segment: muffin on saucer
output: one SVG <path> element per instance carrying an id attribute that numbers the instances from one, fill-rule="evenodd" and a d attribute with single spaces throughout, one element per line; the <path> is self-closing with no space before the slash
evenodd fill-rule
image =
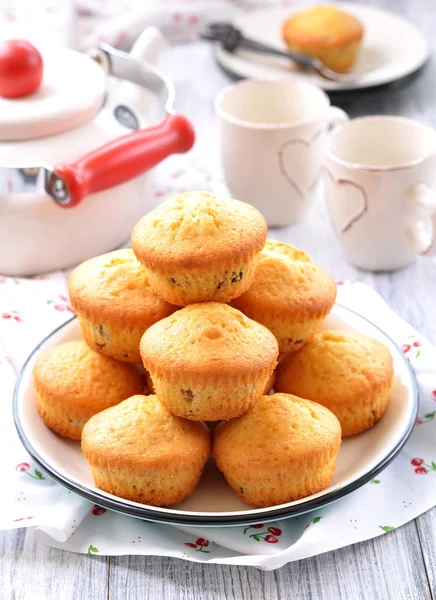
<path id="1" fill-rule="evenodd" d="M 188 306 L 150 327 L 144 334 L 141 340 L 140 349 L 144 367 L 149 371 L 155 392 L 159 398 L 173 414 L 193 420 L 214 421 L 233 418 L 250 409 L 261 396 L 276 365 L 278 353 L 277 342 L 269 330 L 248 318 L 236 309 L 222 303 L 203 303 Z"/>
<path id="2" fill-rule="evenodd" d="M 232 301 L 232 305 L 251 318 L 267 327 L 274 334 L 278 341 L 280 353 L 293 352 L 302 348 L 315 333 L 319 331 L 325 318 L 333 307 L 336 297 L 336 286 L 332 277 L 322 268 L 315 263 L 302 251 L 284 243 L 268 240 L 260 254 L 254 281 L 248 291 Z"/>
<path id="3" fill-rule="evenodd" d="M 324 65 L 337 72 L 346 72 L 353 66 L 362 42 L 364 30 L 359 20 L 354 16 L 340 9 L 326 5 L 320 5 L 294 14 L 284 23 L 282 32 L 283 38 L 287 45 L 290 52 L 306 55 L 319 59 Z"/>
<path id="4" fill-rule="evenodd" d="M 151 287 L 146 271 L 136 258 L 131 249 L 121 249 L 87 260 L 76 268 L 70 276 L 68 284 L 71 302 L 79 319 L 82 337 L 94 350 L 121 361 L 140 363 L 139 344 L 141 336 L 150 325 L 171 314 L 177 309 L 155 294 Z"/>
<path id="5" fill-rule="evenodd" d="M 157 506 L 172 504 L 180 501 L 191 495 L 197 484 L 210 453 L 210 435 L 207 427 L 202 423 L 196 423 L 174 416 L 166 409 L 155 395 L 146 396 L 136 395 L 115 406 L 97 414 L 87 422 L 82 435 L 82 451 L 91 469 L 96 486 L 109 493 L 140 503 Z"/>
<path id="6" fill-rule="evenodd" d="M 391 354 L 384 344 L 359 332 L 346 330 L 328 330 L 316 334 L 308 344 L 298 353 L 286 356 L 277 371 L 276 390 L 300 396 L 322 404 L 331 410 L 341 422 L 343 436 L 354 435 L 370 428 L 381 419 L 386 410 L 393 379 L 393 363 Z"/>
<path id="7" fill-rule="evenodd" d="M 217 465 L 224 475 L 229 485 L 240 499 L 253 506 L 266 507 L 277 505 L 300 499 L 323 490 L 331 483 L 341 443 L 341 427 L 335 415 L 321 405 L 292 395 L 276 393 L 270 396 L 263 396 L 250 411 L 238 418 L 221 424 L 215 429 L 213 441 L 213 455 Z"/>
<path id="8" fill-rule="evenodd" d="M 80 440 L 83 427 L 87 420 L 97 413 L 120 402 L 133 395 L 142 392 L 144 388 L 144 381 L 133 365 L 121 363 L 94 351 L 83 341 L 69 341 L 40 353 L 33 368 L 33 378 L 37 410 L 47 426 L 60 435 L 76 440 Z"/>
<path id="9" fill-rule="evenodd" d="M 227 302 L 247 290 L 253 280 L 258 255 L 265 242 L 267 230 L 265 219 L 253 206 L 236 200 L 220 198 L 208 192 L 185 192 L 167 201 L 141 219 L 134 228 L 131 239 L 132 247 L 139 261 L 145 266 L 151 285 L 156 293 L 170 303 L 183 306 L 193 303 L 209 301 Z"/>

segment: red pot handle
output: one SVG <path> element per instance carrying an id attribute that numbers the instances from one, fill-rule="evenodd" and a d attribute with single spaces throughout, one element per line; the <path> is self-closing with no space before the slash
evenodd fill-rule
<path id="1" fill-rule="evenodd" d="M 72 164 L 58 164 L 53 169 L 55 177 L 62 179 L 59 187 L 59 179 L 48 191 L 62 207 L 74 207 L 87 195 L 118 185 L 138 176 L 156 165 L 171 154 L 187 152 L 193 145 L 195 136 L 192 126 L 186 118 L 180 115 L 168 115 L 162 122 L 155 126 L 137 131 L 112 141 L 88 154 Z M 66 186 L 66 190 L 62 187 L 62 183 Z"/>

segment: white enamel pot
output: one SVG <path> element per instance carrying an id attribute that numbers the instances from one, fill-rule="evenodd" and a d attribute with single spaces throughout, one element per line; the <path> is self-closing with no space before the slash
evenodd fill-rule
<path id="1" fill-rule="evenodd" d="M 129 55 L 102 44 L 88 55 L 62 48 L 58 50 L 39 48 L 44 64 L 42 83 L 36 92 L 24 98 L 0 98 L 0 274 L 18 276 L 29 275 L 70 267 L 90 257 L 112 250 L 128 240 L 132 227 L 152 206 L 150 190 L 150 169 L 171 154 L 188 151 L 195 140 L 191 124 L 183 117 L 173 113 L 174 90 L 170 81 L 151 64 L 166 44 L 158 30 L 151 28 L 142 33 Z M 154 94 L 165 105 L 166 117 L 158 125 L 148 126 L 148 119 Z"/>

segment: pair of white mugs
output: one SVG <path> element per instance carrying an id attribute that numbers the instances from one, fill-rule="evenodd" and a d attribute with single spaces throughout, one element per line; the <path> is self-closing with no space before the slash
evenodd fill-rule
<path id="1" fill-rule="evenodd" d="M 391 116 L 373 116 L 349 120 L 345 112 L 331 105 L 328 96 L 317 87 L 289 78 L 277 80 L 245 80 L 225 88 L 216 99 L 216 109 L 221 121 L 222 162 L 225 180 L 232 196 L 256 206 L 264 215 L 269 226 L 285 226 L 300 220 L 311 205 L 319 180 L 324 180 L 327 205 L 332 225 L 348 261 L 360 268 L 371 270 L 393 270 L 408 265 L 417 254 L 424 256 L 436 255 L 436 171 L 436 131 L 410 120 Z"/>

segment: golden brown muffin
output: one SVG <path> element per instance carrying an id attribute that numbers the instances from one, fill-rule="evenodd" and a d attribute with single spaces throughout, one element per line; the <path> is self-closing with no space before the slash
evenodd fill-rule
<path id="1" fill-rule="evenodd" d="M 338 418 L 341 424 L 343 436 L 349 436 L 369 429 L 382 417 L 386 410 L 393 377 L 393 362 L 389 350 L 379 341 L 355 331 L 329 330 L 318 333 L 300 352 L 286 357 L 277 370 L 276 391 L 291 393 L 315 401 L 329 408 Z"/>
<path id="2" fill-rule="evenodd" d="M 90 466 L 96 486 L 110 493 L 136 502 L 157 506 L 172 504 L 181 501 L 193 493 L 210 453 L 210 435 L 207 427 L 202 423 L 194 423 L 172 415 L 162 404 L 155 395 L 146 396 L 136 395 L 113 407 L 102 412 L 90 419 L 83 430 L 82 439 L 82 451 Z"/>
<path id="3" fill-rule="evenodd" d="M 149 381 L 151 384 L 151 380 L 148 373 L 141 363 L 135 363 L 134 365 L 136 369 L 141 376 L 143 381 L 143 389 L 141 393 L 143 395 L 145 395 L 154 394 L 154 390 L 149 387 Z"/>
<path id="4" fill-rule="evenodd" d="M 152 380 L 150 374 L 147 370 L 144 369 L 145 373 L 145 376 L 146 386 L 148 390 L 151 394 L 154 394 L 155 392 Z"/>
<path id="5" fill-rule="evenodd" d="M 140 347 L 144 366 L 150 373 L 156 394 L 172 413 L 192 420 L 213 421 L 233 418 L 250 409 L 261 396 L 277 362 L 278 348 L 274 336 L 263 326 L 251 320 L 232 307 L 219 303 L 205 303 L 187 306 L 149 328 L 142 337 Z"/>
<path id="6" fill-rule="evenodd" d="M 323 490 L 331 483 L 341 442 L 341 427 L 335 415 L 319 404 L 290 395 L 277 393 L 270 396 L 263 396 L 248 413 L 227 423 L 221 423 L 214 432 L 213 445 L 213 455 L 217 465 L 234 491 L 241 500 L 258 507 L 268 507 L 300 499 Z"/>
<path id="7" fill-rule="evenodd" d="M 124 400 L 134 394 L 141 393 L 144 388 L 144 381 L 133 365 L 124 364 L 95 352 L 83 341 L 70 341 L 42 352 L 38 357 L 33 368 L 33 377 L 37 409 L 46 425 L 60 435 L 80 441 L 82 429 L 87 420 L 95 414 Z"/>
<path id="8" fill-rule="evenodd" d="M 180 305 L 209 301 L 227 302 L 244 292 L 250 285 L 254 277 L 257 256 L 265 243 L 267 228 L 264 218 L 254 207 L 236 200 L 224 199 L 207 192 L 187 192 L 174 197 L 149 213 L 138 222 L 133 231 L 131 240 L 133 249 L 137 257 L 146 267 L 150 283 L 156 293 L 169 302 Z"/>
<path id="9" fill-rule="evenodd" d="M 283 243 L 268 240 L 260 254 L 254 282 L 248 291 L 232 301 L 232 306 L 240 310 L 249 317 L 263 324 L 277 337 L 280 353 L 297 351 L 320 329 L 325 318 L 331 309 L 336 299 L 336 286 L 332 277 L 308 257 L 303 251 Z"/>
<path id="10" fill-rule="evenodd" d="M 69 277 L 69 290 L 71 301 L 79 319 L 82 335 L 86 342 L 95 350 L 121 361 L 140 363 L 139 344 L 141 336 L 148 327 L 159 320 L 173 313 L 177 308 L 164 301 L 154 293 L 150 285 L 146 271 L 136 258 L 131 249 L 121 249 L 88 260 L 77 267 Z"/>
<path id="11" fill-rule="evenodd" d="M 364 32 L 362 25 L 355 16 L 331 6 L 326 5 L 311 8 L 298 13 L 290 17 L 283 25 L 283 38 L 288 47 L 289 51 L 307 55 L 317 58 L 329 68 L 338 72 L 345 72 L 351 68 L 355 61 L 360 47 Z"/>
<path id="12" fill-rule="evenodd" d="M 276 376 L 276 371 L 275 369 L 267 382 L 263 393 L 264 395 L 268 395 L 273 389 L 275 384 Z"/>

